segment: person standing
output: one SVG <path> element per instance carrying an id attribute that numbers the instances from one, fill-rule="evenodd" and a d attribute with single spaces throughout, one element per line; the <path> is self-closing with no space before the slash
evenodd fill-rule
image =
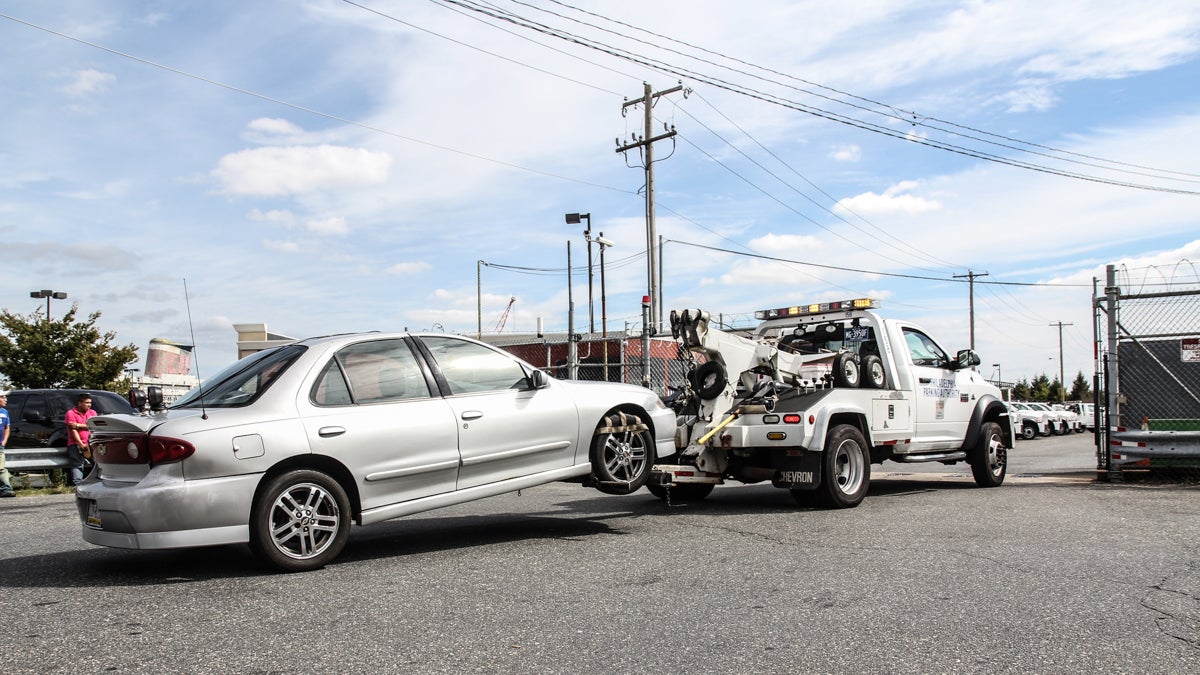
<path id="1" fill-rule="evenodd" d="M 86 421 L 97 414 L 92 408 L 92 397 L 88 394 L 84 393 L 77 396 L 75 407 L 66 412 L 65 419 L 68 435 L 67 453 L 70 485 L 74 487 L 83 481 L 84 456 L 90 456 L 88 449 L 88 441 L 89 433 Z"/>
<path id="2" fill-rule="evenodd" d="M 5 456 L 5 450 L 10 433 L 8 412 L 6 408 L 8 391 L 0 391 L 0 431 L 0 466 L 0 498 L 15 497 L 11 481 L 11 473 L 6 469 Z"/>

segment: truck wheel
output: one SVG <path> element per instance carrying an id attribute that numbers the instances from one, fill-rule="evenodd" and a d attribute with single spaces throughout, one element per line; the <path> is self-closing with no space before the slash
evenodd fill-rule
<path id="1" fill-rule="evenodd" d="M 1031 440 L 1037 437 L 1038 432 L 1036 424 L 1029 422 L 1027 422 L 1022 425 L 1021 434 L 1022 438 L 1026 440 Z"/>
<path id="2" fill-rule="evenodd" d="M 656 497 L 664 501 L 683 502 L 701 501 L 711 493 L 715 486 L 711 484 L 677 484 L 672 486 L 656 485 L 647 485 L 648 490 Z"/>
<path id="3" fill-rule="evenodd" d="M 822 505 L 831 508 L 849 508 L 857 506 L 865 497 L 868 491 L 870 474 L 870 461 L 866 442 L 862 434 L 856 427 L 849 425 L 838 425 L 833 428 L 827 437 L 822 459 L 822 475 L 814 496 Z"/>
<path id="4" fill-rule="evenodd" d="M 838 387 L 855 388 L 859 386 L 861 377 L 861 372 L 860 367 L 855 355 L 850 352 L 841 352 L 834 360 L 833 370 L 834 384 Z"/>
<path id="5" fill-rule="evenodd" d="M 976 483 L 982 487 L 995 487 L 1002 484 L 1006 475 L 1007 459 L 1007 449 L 1004 445 L 1000 426 L 994 422 L 988 422 L 982 425 L 981 434 L 976 446 L 969 451 L 969 460 Z"/>
<path id="6" fill-rule="evenodd" d="M 600 482 L 610 484 L 597 486 L 600 491 L 611 494 L 630 494 L 644 485 L 649 477 L 654 461 L 653 443 L 649 429 L 638 416 L 626 413 L 614 413 L 605 417 L 598 427 L 592 443 L 591 458 L 594 477 Z"/>
<path id="7" fill-rule="evenodd" d="M 880 389 L 885 388 L 886 382 L 886 375 L 883 366 L 882 360 L 878 355 L 870 354 L 862 358 L 862 370 L 865 374 L 865 385 L 871 388 Z"/>
<path id="8" fill-rule="evenodd" d="M 282 571 L 295 572 L 319 569 L 338 555 L 348 540 L 352 515 L 349 500 L 339 483 L 325 473 L 311 470 L 293 470 L 277 476 L 262 489 L 254 503 L 250 520 L 250 549 L 264 562 Z"/>

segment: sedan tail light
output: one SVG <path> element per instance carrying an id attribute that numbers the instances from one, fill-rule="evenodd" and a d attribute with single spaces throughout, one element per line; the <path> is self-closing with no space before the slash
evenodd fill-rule
<path id="1" fill-rule="evenodd" d="M 156 465 L 180 461 L 194 454 L 195 447 L 187 441 L 166 437 L 150 436 L 143 434 L 100 434 L 96 433 L 89 440 L 89 446 L 95 460 L 100 463 L 109 464 L 143 464 Z"/>

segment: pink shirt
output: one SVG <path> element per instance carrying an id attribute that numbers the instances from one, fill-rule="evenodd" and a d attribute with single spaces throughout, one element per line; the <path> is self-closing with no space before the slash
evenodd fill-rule
<path id="1" fill-rule="evenodd" d="M 90 409 L 85 413 L 79 413 L 76 408 L 72 408 L 66 412 L 65 421 L 68 425 L 73 424 L 85 424 L 88 419 L 97 415 L 97 413 L 94 409 Z M 87 429 L 77 431 L 77 432 L 82 443 L 86 446 L 90 433 Z M 68 432 L 68 444 L 70 444 L 71 435 Z"/>

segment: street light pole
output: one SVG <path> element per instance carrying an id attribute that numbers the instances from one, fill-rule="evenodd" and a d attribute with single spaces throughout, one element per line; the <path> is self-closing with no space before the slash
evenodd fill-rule
<path id="1" fill-rule="evenodd" d="M 593 270 L 592 245 L 593 239 L 591 238 L 590 225 L 590 213 L 569 213 L 565 215 L 565 220 L 567 224 L 578 224 L 583 220 L 587 220 L 587 226 L 583 233 L 587 244 L 588 266 L 588 292 L 589 296 L 588 300 L 589 312 L 590 332 L 594 334 L 595 330 L 593 296 L 593 279 L 594 275 Z"/>
<path id="2" fill-rule="evenodd" d="M 607 247 L 615 246 L 613 242 L 605 238 L 603 232 L 600 232 L 596 240 L 600 247 L 600 267 L 601 289 L 602 329 L 602 336 L 607 338 L 606 298 L 605 281 L 605 251 Z"/>
<path id="3" fill-rule="evenodd" d="M 66 299 L 69 295 L 65 292 L 60 292 L 44 289 L 43 290 L 30 292 L 30 297 L 38 299 L 45 298 L 46 300 L 46 321 L 50 321 L 50 303 L 51 299 Z"/>

